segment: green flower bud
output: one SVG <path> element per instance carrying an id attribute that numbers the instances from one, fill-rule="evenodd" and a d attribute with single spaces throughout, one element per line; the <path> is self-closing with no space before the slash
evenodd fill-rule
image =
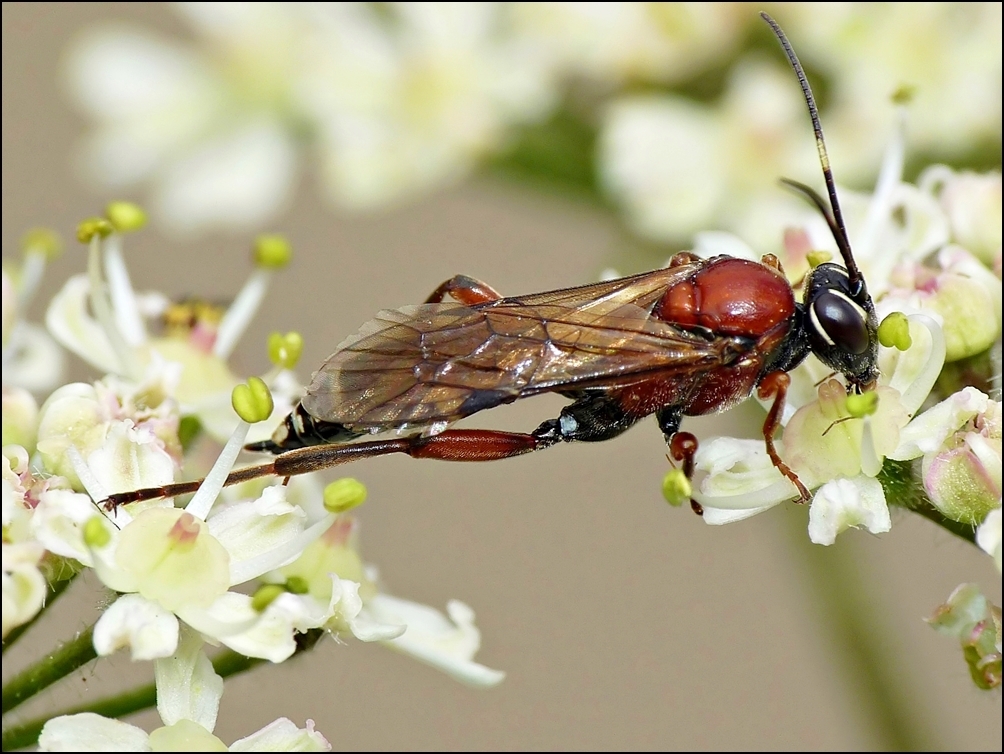
<path id="1" fill-rule="evenodd" d="M 82 221 L 77 227 L 77 238 L 80 243 L 88 244 L 95 236 L 102 237 L 106 237 L 112 233 L 114 229 L 111 223 L 106 219 L 99 217 L 95 217 Z"/>
<path id="2" fill-rule="evenodd" d="M 901 351 L 906 351 L 912 346 L 912 340 L 909 330 L 909 319 L 901 312 L 894 312 L 884 318 L 878 329 L 878 337 L 881 345 L 888 348 L 894 347 Z"/>
<path id="3" fill-rule="evenodd" d="M 117 232 L 124 233 L 139 230 L 147 224 L 147 216 L 144 210 L 137 204 L 125 201 L 115 201 L 108 204 L 105 211 L 107 218 Z"/>
<path id="4" fill-rule="evenodd" d="M 268 338 L 268 351 L 269 357 L 273 364 L 285 369 L 292 369 L 297 364 L 302 353 L 303 345 L 303 339 L 300 333 L 292 331 L 284 335 L 274 331 Z"/>
<path id="5" fill-rule="evenodd" d="M 105 546 L 110 542 L 111 536 L 105 525 L 103 517 L 97 515 L 88 519 L 85 523 L 82 531 L 84 543 L 90 547 L 97 548 L 101 548 Z"/>
<path id="6" fill-rule="evenodd" d="M 288 241 L 284 236 L 276 234 L 263 234 L 256 238 L 254 246 L 254 262 L 260 267 L 272 269 L 279 269 L 286 266 L 290 262 L 292 253 L 291 247 Z"/>
<path id="7" fill-rule="evenodd" d="M 48 228 L 40 227 L 31 229 L 22 236 L 21 247 L 25 254 L 39 253 L 49 259 L 57 257 L 62 252 L 62 240 L 58 233 Z"/>
<path id="8" fill-rule="evenodd" d="M 247 382 L 236 386 L 232 393 L 232 404 L 239 417 L 250 424 L 266 420 L 271 415 L 274 405 L 271 393 L 265 382 L 257 377 L 250 377 Z"/>
<path id="9" fill-rule="evenodd" d="M 662 485 L 662 492 L 665 499 L 671 506 L 678 507 L 690 500 L 692 493 L 692 486 L 682 469 L 672 469 L 665 476 Z"/>
<path id="10" fill-rule="evenodd" d="M 281 584 L 265 584 L 258 588 L 252 597 L 251 605 L 254 610 L 259 613 L 264 612 L 267 607 L 277 598 L 286 591 Z"/>
<path id="11" fill-rule="evenodd" d="M 879 396 L 874 390 L 859 394 L 852 394 L 847 396 L 845 405 L 847 412 L 851 417 L 858 418 L 874 414 L 877 410 L 879 401 Z"/>
<path id="12" fill-rule="evenodd" d="M 815 250 L 807 253 L 806 258 L 809 265 L 813 269 L 824 263 L 831 261 L 833 256 L 830 252 L 821 250 Z"/>
<path id="13" fill-rule="evenodd" d="M 367 492 L 365 486 L 360 482 L 353 478 L 346 477 L 332 482 L 325 487 L 323 496 L 324 506 L 329 512 L 338 513 L 343 513 L 362 504 L 366 500 Z"/>

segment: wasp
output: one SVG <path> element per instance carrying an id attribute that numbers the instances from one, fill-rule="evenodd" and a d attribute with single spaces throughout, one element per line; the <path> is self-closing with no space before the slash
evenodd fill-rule
<path id="1" fill-rule="evenodd" d="M 228 484 L 269 474 L 287 477 L 374 456 L 402 453 L 415 458 L 461 461 L 499 460 L 538 451 L 562 442 L 595 442 L 614 438 L 653 413 L 673 456 L 691 477 L 697 438 L 679 429 L 683 417 L 723 411 L 756 394 L 772 403 L 762 429 L 771 462 L 793 483 L 804 502 L 810 494 L 773 446 L 792 371 L 811 353 L 846 379 L 848 390 L 867 390 L 877 379 L 877 324 L 874 305 L 853 256 L 840 209 L 816 105 L 804 71 L 781 28 L 764 13 L 800 82 L 816 137 L 829 203 L 812 189 L 795 181 L 786 181 L 815 204 L 831 228 L 844 264 L 822 263 L 805 277 L 800 302 L 775 256 L 766 254 L 759 263 L 726 256 L 703 259 L 686 251 L 676 254 L 665 268 L 608 281 L 548 292 L 506 297 L 477 280 L 460 274 L 441 284 L 422 304 L 382 312 L 341 344 L 314 375 L 305 395 L 268 441 L 245 446 L 247 450 L 276 454 L 273 462 L 232 472 Z M 488 409 L 544 393 L 558 393 L 571 401 L 558 415 L 527 433 L 451 428 L 452 423 Z M 111 495 L 110 505 L 194 491 L 197 481 Z M 379 439 L 359 439 L 392 431 L 397 435 Z"/>

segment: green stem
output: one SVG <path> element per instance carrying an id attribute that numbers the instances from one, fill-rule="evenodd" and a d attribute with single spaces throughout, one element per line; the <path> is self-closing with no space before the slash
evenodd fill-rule
<path id="1" fill-rule="evenodd" d="M 36 615 L 26 623 L 11 630 L 3 641 L 2 646 L 2 653 L 4 653 L 44 614 L 75 579 L 77 574 L 72 576 L 49 584 L 46 598 L 42 607 Z"/>
<path id="2" fill-rule="evenodd" d="M 859 569 L 862 558 L 846 534 L 835 547 L 822 547 L 810 543 L 805 536 L 805 519 L 801 516 L 790 515 L 785 517 L 792 525 L 790 538 L 801 562 L 799 570 L 805 577 L 810 595 L 815 598 L 819 624 L 829 633 L 835 663 L 842 670 L 854 700 L 852 707 L 862 712 L 876 737 L 876 748 L 895 751 L 922 751 L 937 748 L 917 702 L 908 691 L 907 674 L 890 650 L 896 643 L 885 640 L 887 630 L 874 608 L 882 602 L 869 588 Z"/>
<path id="3" fill-rule="evenodd" d="M 97 656 L 93 644 L 93 625 L 92 625 L 43 659 L 30 666 L 7 682 L 2 689 L 2 713 L 5 714 L 36 694 L 93 659 Z"/>
<path id="4" fill-rule="evenodd" d="M 150 683 L 125 692 L 42 716 L 4 730 L 2 736 L 2 751 L 10 751 L 35 745 L 46 722 L 52 718 L 89 712 L 112 718 L 120 718 L 132 713 L 146 709 L 156 704 L 156 685 Z M 214 658 L 213 667 L 217 674 L 224 678 L 246 671 L 265 661 L 261 659 L 247 657 L 226 649 Z"/>

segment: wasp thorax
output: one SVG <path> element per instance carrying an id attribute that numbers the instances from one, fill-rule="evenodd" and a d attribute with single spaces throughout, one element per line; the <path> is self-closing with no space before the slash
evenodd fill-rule
<path id="1" fill-rule="evenodd" d="M 821 361 L 847 377 L 854 384 L 862 385 L 872 383 L 877 376 L 877 320 L 872 300 L 862 280 L 852 281 L 844 268 L 830 263 L 820 265 L 811 272 L 807 281 L 804 300 L 807 332 L 811 349 Z"/>

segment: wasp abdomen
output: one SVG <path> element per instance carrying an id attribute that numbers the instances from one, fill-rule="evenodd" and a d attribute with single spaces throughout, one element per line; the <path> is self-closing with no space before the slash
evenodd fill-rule
<path id="1" fill-rule="evenodd" d="M 791 317 L 795 311 L 795 299 L 790 285 L 782 275 L 767 266 L 747 260 L 725 257 L 716 257 L 683 280 L 668 288 L 652 313 L 661 320 L 686 327 L 702 327 L 718 335 L 739 336 L 757 339 Z"/>
<path id="2" fill-rule="evenodd" d="M 361 436 L 365 433 L 352 430 L 339 423 L 324 421 L 311 416 L 299 403 L 279 426 L 270 440 L 246 445 L 245 449 L 254 452 L 268 452 L 276 454 L 289 450 L 315 445 L 346 442 Z"/>

